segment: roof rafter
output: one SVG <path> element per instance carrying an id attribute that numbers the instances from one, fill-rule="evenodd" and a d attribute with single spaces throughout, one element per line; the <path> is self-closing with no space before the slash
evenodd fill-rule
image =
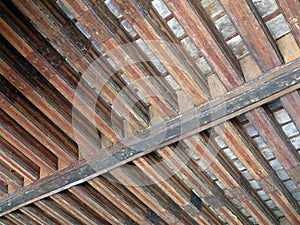
<path id="1" fill-rule="evenodd" d="M 280 67 L 238 88 L 231 91 L 224 95 L 172 119 L 168 120 L 142 132 L 137 135 L 124 140 L 122 144 L 120 143 L 116 144 L 102 152 L 55 173 L 35 183 L 21 189 L 2 198 L 0 204 L 1 212 L 0 216 L 4 215 L 27 204 L 59 192 L 70 187 L 88 180 L 150 152 L 164 146 L 221 123 L 236 116 L 293 91 L 300 87 L 300 59 L 299 59 Z M 159 135 L 165 134 L 165 140 L 158 144 L 155 140 Z M 183 133 L 181 129 L 183 125 L 187 128 Z M 222 112 L 225 106 L 227 112 Z M 212 113 L 215 113 L 212 119 Z M 127 146 L 124 152 L 124 146 Z"/>

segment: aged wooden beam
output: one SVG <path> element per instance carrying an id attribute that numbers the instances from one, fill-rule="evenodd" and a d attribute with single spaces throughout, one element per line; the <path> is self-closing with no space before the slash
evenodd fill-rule
<path id="1" fill-rule="evenodd" d="M 51 205 L 46 201 L 42 200 L 42 201 L 35 202 L 34 205 L 38 207 L 38 209 L 44 212 L 45 212 L 55 219 L 59 224 L 72 225 L 74 224 L 73 221 L 72 221 L 62 213 L 61 213 L 57 207 L 54 207 Z M 22 207 L 25 208 L 27 207 Z M 40 213 L 39 215 L 41 215 Z"/>
<path id="2" fill-rule="evenodd" d="M 258 223 L 265 224 L 272 224 L 272 220 L 265 214 L 264 210 L 257 206 L 256 203 L 243 186 L 243 189 L 240 185 L 240 179 L 238 179 L 234 172 L 228 165 L 224 160 L 220 160 L 220 157 L 214 155 L 212 150 L 210 150 L 206 143 L 203 140 L 196 136 L 191 136 L 183 141 L 197 154 L 201 161 L 214 175 L 224 186 L 240 203 Z"/>
<path id="3" fill-rule="evenodd" d="M 298 0 L 277 0 L 277 1 L 282 9 L 289 23 L 293 30 L 294 35 L 297 40 L 299 47 L 300 45 L 300 3 Z"/>
<path id="4" fill-rule="evenodd" d="M 226 122 L 221 125 L 216 127 L 215 129 L 218 134 L 223 137 L 224 141 L 227 143 L 230 148 L 243 164 L 256 181 L 258 181 L 267 194 L 269 194 L 271 199 L 275 201 L 274 195 L 280 195 L 282 200 L 281 204 L 277 205 L 279 209 L 283 212 L 290 221 L 294 223 L 297 222 L 297 218 L 293 216 L 299 212 L 299 207 L 296 201 L 293 201 L 293 198 L 286 193 L 285 194 L 285 190 L 279 187 L 278 178 L 276 179 L 276 174 L 273 172 L 271 167 L 264 161 L 262 156 L 258 154 L 254 147 L 247 143 L 242 134 L 236 130 L 232 123 Z M 271 191 L 270 187 L 275 188 Z M 287 196 L 291 199 L 285 197 Z"/>
<path id="5" fill-rule="evenodd" d="M 126 139 L 121 143 L 116 144 L 97 154 L 51 175 L 35 183 L 21 189 L 1 199 L 1 216 L 30 203 L 90 179 L 150 152 L 160 147 L 162 147 L 223 122 L 240 114 L 246 112 L 271 100 L 282 96 L 300 87 L 300 58 L 268 73 L 263 76 L 229 92 L 220 98 L 217 98 L 209 102 L 172 119 L 144 131 L 130 138 Z M 160 143 L 157 143 L 157 137 L 162 135 L 166 138 Z M 224 106 L 227 110 L 224 113 Z M 182 131 L 182 127 L 187 128 Z"/>
<path id="6" fill-rule="evenodd" d="M 162 168 L 158 168 L 162 165 L 157 164 L 154 169 L 144 158 L 139 158 L 133 161 L 133 163 L 148 177 L 161 189 L 161 191 L 171 198 L 178 207 L 185 211 L 189 217 L 193 219 L 196 223 L 201 224 L 210 224 L 210 222 L 203 214 L 203 213 L 192 204 L 189 199 L 186 199 L 178 190 L 178 189 L 173 188 L 178 185 L 173 185 L 168 182 L 164 180 L 161 174 Z M 164 168 L 164 170 L 163 170 L 165 174 L 169 173 L 172 171 L 168 171 L 168 168 Z M 154 160 L 154 164 L 159 163 Z"/>
<path id="7" fill-rule="evenodd" d="M 197 105 L 201 104 L 207 101 L 207 87 L 202 80 L 199 87 L 191 75 L 192 73 L 180 69 L 173 65 L 179 65 L 183 68 L 182 62 L 172 48 L 177 48 L 167 43 L 158 47 L 158 42 L 159 40 L 162 44 L 165 40 L 165 38 L 159 30 L 145 15 L 148 10 L 146 9 L 149 2 L 144 1 L 144 3 L 137 7 L 137 3 L 133 1 L 127 1 L 122 3 L 118 0 L 115 0 L 116 5 L 120 6 L 120 10 L 123 15 L 129 22 L 143 40 L 152 40 L 147 43 L 148 47 L 152 50 L 154 55 L 158 58 L 168 71 L 175 79 L 181 87 L 190 97 L 193 102 Z M 125 10 L 129 7 L 133 10 L 131 11 Z M 141 7 L 144 7 L 145 13 L 143 10 Z M 142 1 L 138 2 L 142 4 Z"/>
<path id="8" fill-rule="evenodd" d="M 205 176 L 201 170 L 201 168 L 196 164 L 194 160 L 189 161 L 186 165 L 184 161 L 190 156 L 187 156 L 184 149 L 180 149 L 182 152 L 176 154 L 170 147 L 165 147 L 156 151 L 164 158 L 167 165 L 178 173 L 187 184 L 197 192 L 200 196 L 203 199 L 218 213 L 224 217 L 229 224 L 248 224 L 247 218 L 246 218 L 234 207 L 229 202 L 221 188 L 217 187 L 209 180 Z M 228 213 L 224 213 L 225 210 Z"/>
<path id="9" fill-rule="evenodd" d="M 18 43 L 25 46 L 28 51 L 30 50 L 30 54 L 26 54 L 21 51 L 20 52 L 40 73 L 70 102 L 72 102 L 74 98 L 76 90 L 75 87 L 71 87 L 61 76 L 61 73 L 68 74 L 72 71 L 66 71 L 65 67 L 63 63 L 56 69 L 51 66 L 48 62 L 29 45 L 24 41 L 18 33 L 16 33 L 1 17 L 0 21 L 0 25 L 3 30 L 3 34 L 13 45 L 14 43 L 10 40 L 14 40 Z M 106 124 L 106 121 L 99 115 L 95 114 L 90 106 L 89 106 L 87 97 L 92 94 L 97 95 L 90 89 L 85 89 L 86 93 L 82 93 L 86 99 L 81 98 L 77 98 L 78 104 L 78 110 L 87 110 L 85 116 L 89 119 L 96 117 L 97 119 L 97 126 L 111 141 L 115 142 L 119 141 L 116 136 L 114 130 Z M 126 111 L 123 114 L 128 116 L 133 119 L 138 117 L 134 114 L 136 113 L 131 113 L 130 106 L 126 105 L 122 99 L 120 99 L 118 108 L 121 112 Z M 113 102 L 113 100 L 117 95 L 116 91 L 115 94 L 110 86 L 105 84 L 102 91 L 108 95 L 110 101 Z M 98 76 L 95 83 L 105 83 L 105 79 Z M 69 130 L 65 129 L 66 132 L 72 139 L 73 135 L 73 129 Z M 90 70 L 91 72 L 86 74 L 87 77 L 95 77 L 94 71 Z M 84 56 L 78 65 L 84 62 L 81 61 L 85 59 L 86 64 L 88 63 Z M 52 118 L 53 121 L 56 121 L 55 118 Z M 16 44 L 13 46 L 17 48 Z M 57 116 L 58 119 L 61 116 Z M 57 124 L 63 124 L 62 122 Z M 138 121 L 135 119 L 134 122 Z M 6 73 L 0 71 L 4 74 Z M 136 122 L 139 123 L 140 121 Z"/>
<path id="10" fill-rule="evenodd" d="M 132 201 L 125 201 L 127 200 L 122 197 L 123 194 L 124 197 L 125 193 L 123 190 L 113 191 L 110 186 L 104 183 L 103 179 L 99 178 L 94 178 L 96 179 L 89 180 L 88 183 L 96 190 L 103 195 L 107 199 L 116 207 L 123 212 L 128 215 L 131 219 L 139 224 L 141 223 L 142 224 L 149 225 L 151 224 L 149 220 L 147 220 L 146 215 L 139 211 L 140 207 L 134 207 L 131 205 L 134 200 L 130 199 Z M 123 193 L 121 196 L 119 192 Z"/>
<path id="11" fill-rule="evenodd" d="M 120 167 L 119 167 L 109 172 L 119 181 L 119 182 L 128 184 L 130 184 L 125 186 L 128 190 L 148 206 L 154 213 L 168 224 L 180 224 L 180 222 L 176 214 L 175 214 L 169 210 L 165 207 L 164 206 L 162 202 L 157 199 L 155 199 L 146 191 L 144 187 L 138 186 L 137 177 L 132 176 L 132 174 L 128 174 Z"/>
<path id="12" fill-rule="evenodd" d="M 221 2 L 237 28 L 247 46 L 248 46 L 249 50 L 253 56 L 263 72 L 268 71 L 276 66 L 280 65 L 281 63 L 277 54 L 279 50 L 272 48 L 275 47 L 276 49 L 276 45 L 272 45 L 269 41 L 268 37 L 264 32 L 253 12 L 255 13 L 255 11 L 251 12 L 251 10 L 256 8 L 246 3 L 251 1 L 243 0 L 239 1 L 235 0 L 221 0 Z"/>
<path id="13" fill-rule="evenodd" d="M 205 24 L 209 21 L 204 21 L 199 19 L 198 15 L 199 11 L 196 13 L 190 4 L 186 1 L 172 0 L 174 1 L 165 1 L 167 6 L 168 6 L 185 29 L 187 33 L 193 41 L 198 48 L 202 51 L 202 53 L 206 58 L 208 62 L 214 69 L 214 70 L 229 90 L 243 84 L 242 75 L 240 72 L 240 68 L 236 68 L 237 63 L 231 61 L 231 57 L 226 54 L 226 50 L 221 46 L 215 42 L 214 34 L 211 29 L 206 29 L 209 24 Z"/>

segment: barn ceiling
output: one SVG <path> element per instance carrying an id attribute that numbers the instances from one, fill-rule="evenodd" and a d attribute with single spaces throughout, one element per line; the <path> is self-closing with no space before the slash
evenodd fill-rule
<path id="1" fill-rule="evenodd" d="M 1 0 L 0 5 L 0 107 L 0 224 L 18 225 L 37 224 L 71 225 L 76 224 L 140 224 L 144 225 L 245 224 L 300 224 L 300 22 L 300 4 L 298 0 L 58 0 Z"/>

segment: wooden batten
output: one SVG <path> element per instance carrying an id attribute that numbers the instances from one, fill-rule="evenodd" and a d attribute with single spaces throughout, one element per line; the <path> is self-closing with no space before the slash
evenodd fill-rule
<path id="1" fill-rule="evenodd" d="M 6 0 L 0 2 L 0 125 L 0 224 L 15 225 L 103 224 L 154 225 L 207 225 L 300 224 L 300 155 L 300 59 L 299 0 L 252 1 L 248 0 L 109 0 L 101 1 L 91 0 L 29 1 Z"/>

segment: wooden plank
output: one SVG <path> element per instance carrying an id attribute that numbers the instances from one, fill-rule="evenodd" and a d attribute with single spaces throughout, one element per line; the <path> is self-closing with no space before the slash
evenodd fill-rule
<path id="1" fill-rule="evenodd" d="M 263 209 L 258 207 L 251 197 L 250 193 L 240 187 L 240 181 L 229 168 L 225 165 L 224 161 L 222 162 L 218 156 L 214 155 L 204 143 L 197 137 L 193 136 L 186 139 L 183 141 L 197 154 L 198 154 L 201 161 L 214 175 L 224 186 L 239 202 L 250 214 L 257 221 L 262 224 L 273 224 L 272 219 L 266 216 Z"/>
<path id="2" fill-rule="evenodd" d="M 117 218 L 115 214 L 109 213 L 110 209 L 100 205 L 86 194 L 80 187 L 73 187 L 68 190 L 68 191 L 74 195 L 86 204 L 87 204 L 89 208 L 93 210 L 107 221 L 112 224 L 120 225 L 124 224 L 125 221 L 120 221 L 118 217 Z"/>
<path id="3" fill-rule="evenodd" d="M 160 172 L 158 171 L 157 170 L 160 165 L 155 163 L 156 171 L 145 159 L 141 158 L 136 159 L 132 162 L 151 179 L 154 183 L 156 185 L 167 195 L 181 208 L 187 212 L 197 223 L 202 224 L 209 224 L 209 222 L 196 207 L 176 190 L 174 186 L 169 183 L 162 177 Z M 163 173 L 167 173 L 166 168 L 165 168 Z"/>
<path id="4" fill-rule="evenodd" d="M 273 125 L 271 121 L 268 117 L 266 113 L 262 108 L 257 108 L 259 109 L 255 109 L 250 112 L 246 113 L 246 116 L 249 121 L 253 124 L 258 131 L 260 135 L 268 146 L 269 146 L 285 169 L 288 170 L 298 165 L 299 157 L 292 153 L 285 144 L 282 138 L 279 134 L 275 127 Z"/>
<path id="5" fill-rule="evenodd" d="M 297 214 L 300 210 L 297 202 L 293 201 L 293 197 L 289 195 L 289 192 L 285 189 L 279 188 L 283 186 L 283 184 L 280 185 L 280 179 L 274 177 L 277 176 L 270 166 L 263 160 L 262 156 L 256 153 L 251 147 L 249 143 L 247 144 L 245 139 L 241 138 L 243 136 L 241 132 L 238 132 L 231 123 L 227 122 L 215 128 L 216 132 L 221 136 L 228 145 L 228 146 L 234 153 L 254 178 L 256 181 L 260 182 L 262 187 L 268 195 L 274 192 L 278 193 L 281 197 L 282 201 L 280 205 L 277 205 L 280 210 L 286 215 L 290 213 Z M 273 201 L 272 195 L 270 195 L 270 196 Z M 262 206 L 266 203 L 263 203 Z M 289 198 L 285 197 L 288 196 Z M 272 216 L 269 217 L 272 218 Z"/>
<path id="6" fill-rule="evenodd" d="M 24 58 L 26 56 L 28 60 L 37 70 L 41 72 L 41 73 L 59 92 L 63 94 L 69 102 L 73 102 L 73 100 L 76 100 L 76 106 L 79 111 L 84 111 L 87 118 L 92 122 L 96 117 L 96 124 L 99 129 L 108 137 L 114 142 L 116 142 L 120 139 L 117 138 L 115 133 L 101 117 L 93 111 L 86 101 L 79 97 L 74 93 L 77 91 L 64 81 L 59 74 L 58 70 L 55 70 L 40 54 L 36 53 L 34 49 L 30 46 L 29 44 L 27 48 L 31 50 L 31 54 L 27 56 L 23 54 Z M 23 40 L 12 28 L 8 26 L 6 22 L 1 19 L 0 22 L 3 26 L 6 26 L 9 32 L 15 35 L 15 39 L 19 40 Z M 69 130 L 67 127 L 63 130 L 72 138 L 73 136 L 73 129 Z M 125 114 L 129 116 L 136 115 L 132 113 L 128 113 L 130 107 L 128 106 Z M 124 102 L 120 98 L 119 105 L 118 109 L 122 108 Z M 9 36 L 6 36 L 10 33 L 5 32 L 7 33 L 3 33 L 7 40 L 10 40 Z M 101 80 L 99 76 L 96 82 L 106 82 Z M 3 66 L 8 64 L 3 61 Z M 81 86 L 78 87 L 80 91 Z M 111 92 L 111 88 L 110 90 L 107 94 Z"/>
<path id="7" fill-rule="evenodd" d="M 42 180 L 23 188 L 11 195 L 1 199 L 1 215 L 5 214 L 15 209 L 42 198 L 58 192 L 76 184 L 83 182 L 99 175 L 109 170 L 143 155 L 160 147 L 162 147 L 225 121 L 249 110 L 292 91 L 299 88 L 300 78 L 299 67 L 300 59 L 285 65 L 271 72 L 266 74 L 262 77 L 254 80 L 233 91 L 229 92 L 220 99 L 213 100 L 207 104 L 202 105 L 180 116 L 140 133 L 133 137 L 125 140 L 121 143 L 117 144 L 94 156 L 56 173 Z M 157 137 L 150 134 L 165 135 L 165 140 L 161 143 L 156 143 L 155 138 Z M 227 111 L 218 115 L 211 119 L 211 113 L 220 110 L 224 111 L 224 105 Z M 180 128 L 183 126 L 189 127 L 183 133 Z"/>
<path id="8" fill-rule="evenodd" d="M 295 35 L 295 37 L 297 40 L 299 47 L 300 45 L 300 2 L 297 0 L 277 0 L 277 1 L 282 9 L 286 17 L 286 18 L 291 26 Z"/>
<path id="9" fill-rule="evenodd" d="M 270 118 L 269 118 L 264 110 L 260 108 L 252 110 L 252 111 L 245 114 L 248 119 L 255 127 L 264 141 L 269 147 L 273 152 L 278 160 L 294 182 L 300 187 L 300 182 L 298 172 L 299 172 L 299 168 L 298 164 L 299 160 L 299 156 L 293 147 L 287 140 L 283 139 L 282 135 L 280 135 L 282 131 L 278 130 L 277 126 L 271 126 L 273 125 Z"/>
<path id="10" fill-rule="evenodd" d="M 9 115 L 16 121 L 22 121 L 21 125 L 25 130 L 36 138 L 39 142 L 45 146 L 55 155 L 59 158 L 61 157 L 69 165 L 75 162 L 75 159 L 69 154 L 65 151 L 60 148 L 56 142 L 40 129 L 25 116 L 17 109 L 12 105 L 13 104 L 5 99 L 7 105 L 9 105 L 8 107 L 4 108 L 4 111 Z"/>
<path id="11" fill-rule="evenodd" d="M 30 207 L 26 206 L 28 207 L 23 207 L 20 211 L 37 222 L 42 225 L 49 225 L 47 224 L 55 225 L 59 225 L 58 223 L 52 220 L 49 220 L 42 211 L 38 211 L 31 206 Z M 44 216 L 41 216 L 42 215 Z"/>
<path id="12" fill-rule="evenodd" d="M 168 146 L 163 148 L 156 151 L 163 157 L 163 158 L 166 163 L 175 171 L 180 175 L 185 182 L 199 194 L 201 198 L 205 200 L 215 210 L 223 216 L 229 224 L 245 224 L 247 223 L 245 218 L 241 217 L 237 209 L 228 207 L 228 200 L 225 196 L 223 191 L 219 191 L 223 194 L 221 194 L 215 190 L 217 189 L 213 183 L 207 184 L 207 180 L 200 171 L 201 169 L 198 167 L 190 167 L 181 160 L 190 156 L 184 156 L 182 155 L 185 150 L 181 149 L 182 153 L 176 153 L 172 151 Z M 229 212 L 224 215 L 223 211 Z"/>
<path id="13" fill-rule="evenodd" d="M 299 131 L 300 129 L 300 119 L 299 115 L 300 109 L 300 103 L 299 101 L 300 97 L 299 92 L 295 91 L 295 92 L 290 93 L 280 98 L 280 100 L 287 111 L 293 120 Z"/>
<path id="14" fill-rule="evenodd" d="M 120 6 L 120 12 L 123 14 L 124 18 L 128 20 L 139 35 L 146 43 L 153 53 L 160 61 L 174 78 L 181 87 L 190 97 L 194 104 L 198 105 L 203 103 L 207 101 L 207 91 L 202 91 L 205 90 L 205 85 L 203 81 L 203 88 L 199 88 L 199 87 L 193 78 L 190 74 L 184 67 L 184 66 L 175 53 L 170 49 L 172 48 L 176 49 L 178 47 L 175 45 L 173 46 L 169 43 L 165 43 L 165 39 L 162 34 L 158 30 L 146 17 L 145 19 L 145 14 L 140 11 L 135 2 L 130 1 L 126 0 L 126 1 L 115 0 L 116 5 Z M 144 1 L 139 1 L 141 7 L 147 8 L 149 4 Z M 133 10 L 127 10 L 128 6 Z M 147 11 L 145 8 L 145 13 Z"/>
<path id="15" fill-rule="evenodd" d="M 49 197 L 52 199 L 60 205 L 61 205 L 66 209 L 80 221 L 85 224 L 92 225 L 97 225 L 97 223 L 90 218 L 84 213 L 79 209 L 74 206 L 65 199 L 59 194 Z"/>
<path id="16" fill-rule="evenodd" d="M 144 74 L 131 58 L 128 59 L 127 53 L 119 46 L 115 40 L 110 39 L 103 44 L 103 48 L 114 61 L 123 69 L 125 73 L 128 77 L 137 87 L 142 93 L 156 109 L 166 119 L 167 119 L 175 115 L 175 111 L 162 95 L 157 88 L 155 88 L 150 79 L 146 78 Z"/>
<path id="17" fill-rule="evenodd" d="M 39 201 L 34 203 L 34 205 L 35 205 L 41 210 L 48 213 L 60 223 L 58 224 L 73 225 L 72 221 L 68 220 L 68 218 L 65 218 L 62 214 L 58 212 L 56 208 L 51 207 L 46 203 L 43 201 Z"/>
<path id="18" fill-rule="evenodd" d="M 120 210 L 124 212 L 126 214 L 132 219 L 139 224 L 140 223 L 144 224 L 145 225 L 150 225 L 150 221 L 149 221 L 144 217 L 138 213 L 136 209 L 129 206 L 129 204 L 125 202 L 125 200 L 121 198 L 122 197 L 112 191 L 97 179 L 93 179 L 88 181 L 91 186 L 96 189 L 99 193 L 103 194 L 106 198 Z"/>
<path id="19" fill-rule="evenodd" d="M 269 71 L 271 69 L 281 64 L 279 57 L 261 27 L 257 19 L 251 10 L 246 0 L 220 0 L 229 15 L 244 41 L 250 51 L 263 72 Z"/>
<path id="20" fill-rule="evenodd" d="M 163 207 L 160 202 L 159 202 L 151 197 L 142 187 L 138 186 L 132 178 L 122 171 L 122 168 L 119 167 L 109 172 L 120 182 L 123 183 L 129 184 L 131 185 L 126 185 L 126 188 L 136 196 L 142 201 L 151 209 L 161 218 L 167 223 L 170 224 L 178 224 L 180 223 L 177 217 L 171 212 Z"/>
<path id="21" fill-rule="evenodd" d="M 184 1 L 176 0 L 171 1 L 166 1 L 167 5 L 174 14 L 180 23 L 182 24 L 190 38 L 192 39 L 196 46 L 200 49 L 210 65 L 213 67 L 217 74 L 223 82 L 225 84 L 226 88 L 231 89 L 238 86 L 242 84 L 241 74 L 234 67 L 231 61 L 228 60 L 226 56 L 222 50 L 215 41 L 214 38 L 206 28 L 205 24 L 200 20 L 191 7 L 188 2 Z"/>

